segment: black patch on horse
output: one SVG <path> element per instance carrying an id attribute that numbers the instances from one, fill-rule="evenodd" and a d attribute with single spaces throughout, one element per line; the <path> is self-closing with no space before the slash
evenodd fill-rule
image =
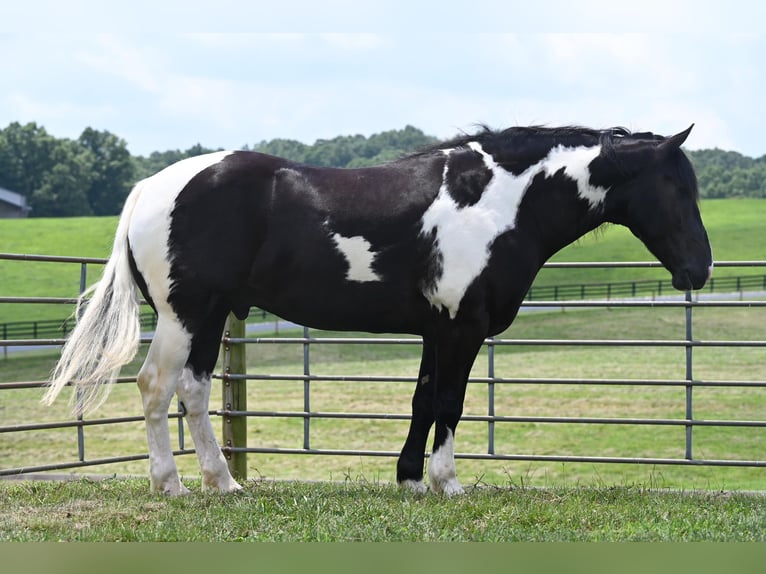
<path id="1" fill-rule="evenodd" d="M 131 273 L 134 280 L 140 291 L 147 302 L 156 313 L 157 311 L 154 303 L 149 293 L 147 285 L 145 280 L 138 268 L 129 242 L 128 240 L 127 250 L 128 252 L 128 260 Z"/>
<path id="2" fill-rule="evenodd" d="M 475 150 L 461 148 L 451 152 L 448 159 L 446 178 L 447 189 L 450 195 L 460 207 L 470 206 L 478 202 L 493 176 L 492 171 L 487 167 L 483 156 Z"/>

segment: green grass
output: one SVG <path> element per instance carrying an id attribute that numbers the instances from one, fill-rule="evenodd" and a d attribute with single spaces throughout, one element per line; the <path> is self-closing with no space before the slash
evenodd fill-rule
<path id="1" fill-rule="evenodd" d="M 458 474 L 464 483 L 558 486 L 569 484 L 643 485 L 678 488 L 766 490 L 766 477 L 762 468 L 664 466 L 621 464 L 558 463 L 458 460 Z M 684 418 L 685 394 L 683 387 L 512 384 L 495 387 L 496 414 L 510 416 Z M 497 423 L 495 452 L 510 454 L 554 454 L 683 458 L 684 452 L 684 427 L 591 425 L 527 423 Z M 546 377 L 683 379 L 685 375 L 684 348 L 599 348 L 497 347 L 495 375 L 503 377 Z M 512 338 L 683 338 L 683 309 L 628 310 L 622 309 L 521 315 L 505 336 Z M 328 480 L 363 477 L 377 481 L 393 481 L 395 460 L 388 457 L 285 455 L 264 453 L 248 455 L 248 474 L 252 477 Z M 415 377 L 418 366 L 418 347 L 410 346 L 319 345 L 311 348 L 313 375 L 374 375 Z M 408 413 L 412 383 L 313 382 L 311 386 L 311 409 L 317 412 Z M 407 421 L 314 419 L 311 423 L 311 448 L 399 451 L 407 430 Z M 14 433 L 0 442 L 0 460 L 4 468 L 77 459 L 74 429 Z M 697 388 L 694 392 L 695 419 L 765 420 L 766 389 L 731 389 Z M 763 460 L 766 428 L 727 429 L 698 427 L 693 430 L 695 458 Z M 695 349 L 693 374 L 700 380 L 732 379 L 763 380 L 764 349 Z M 708 309 L 695 311 L 695 335 L 702 339 L 762 339 L 764 316 L 760 309 Z M 143 423 L 125 423 L 86 431 L 86 451 L 88 459 L 146 452 Z M 0 415 L 4 425 L 29 423 L 31 407 L 37 422 L 69 420 L 65 398 L 51 408 L 38 409 L 39 388 L 0 392 Z M 262 411 L 303 411 L 303 382 L 278 380 L 248 382 L 248 409 Z M 303 448 L 303 423 L 301 418 L 256 418 L 248 421 L 248 444 L 256 448 Z M 303 365 L 301 345 L 249 345 L 248 372 L 278 375 L 302 374 Z M 18 354 L 0 363 L 0 381 L 43 380 L 55 361 L 55 354 Z M 118 385 L 96 417 L 141 415 L 140 396 L 134 384 Z M 457 432 L 457 452 L 486 452 L 487 423 L 463 421 Z M 466 400 L 466 415 L 487 413 L 487 386 L 471 383 Z M 84 469 L 88 472 L 146 475 L 146 461 Z M 200 473 L 194 455 L 176 458 L 182 473 L 193 478 Z M 484 351 L 477 360 L 473 376 L 486 376 L 487 358 Z M 211 407 L 220 402 L 220 383 L 215 384 Z M 136 373 L 140 357 L 123 372 Z M 176 421 L 170 430 L 175 441 Z"/>
<path id="2" fill-rule="evenodd" d="M 0 252 L 52 255 L 107 257 L 110 253 L 117 217 L 84 218 L 0 220 Z M 766 241 L 766 228 L 763 224 L 766 213 L 766 200 L 753 199 L 705 200 L 700 206 L 717 260 L 763 259 L 763 246 Z M 78 294 L 81 267 L 77 264 L 64 264 L 0 261 L 0 296 L 37 296 L 72 297 Z M 603 230 L 585 237 L 556 255 L 553 261 L 603 261 L 654 260 L 644 246 L 624 227 L 607 225 Z M 537 285 L 596 283 L 645 279 L 669 279 L 667 272 L 661 269 L 544 269 L 535 281 Z M 68 314 L 58 305 L 14 305 L 0 304 L 0 323 L 18 321 L 50 319 L 63 319 Z M 720 269 L 715 276 L 757 274 L 763 274 L 763 269 Z M 101 272 L 97 265 L 89 269 L 88 283 L 95 281 Z"/>
<path id="3" fill-rule="evenodd" d="M 471 489 L 467 496 L 449 499 L 433 496 L 416 497 L 391 485 L 364 481 L 345 481 L 341 483 L 249 482 L 242 494 L 193 496 L 171 499 L 148 494 L 146 480 L 0 483 L 0 541 L 389 541 L 766 541 L 766 497 L 755 495 L 725 493 L 662 492 L 641 488 L 576 487 L 537 489 L 505 487 Z M 200 484 L 194 483 L 191 489 L 198 494 Z"/>
<path id="4" fill-rule="evenodd" d="M 458 460 L 458 472 L 463 483 L 558 488 L 580 485 L 756 490 L 766 490 L 764 469 Z M 497 415 L 684 418 L 684 388 L 577 385 L 534 386 L 514 384 L 495 387 Z M 567 424 L 516 423 L 496 425 L 496 451 L 502 453 L 683 457 L 683 427 L 620 427 L 604 425 L 578 426 Z M 684 349 L 557 348 L 535 347 L 497 348 L 496 375 L 505 377 L 684 378 Z M 535 338 L 684 338 L 683 310 L 611 310 L 556 312 L 520 316 L 505 336 Z M 115 218 L 96 219 L 0 221 L 1 251 L 98 256 L 108 254 Z M 257 454 L 248 456 L 248 476 L 282 479 L 393 481 L 394 458 Z M 718 259 L 762 259 L 764 201 L 754 200 L 704 201 L 703 210 Z M 416 346 L 313 346 L 311 371 L 315 374 L 344 374 L 416 376 L 419 352 Z M 389 383 L 372 384 L 312 382 L 312 411 L 333 411 L 408 413 L 412 384 Z M 398 451 L 406 434 L 407 421 L 345 421 L 316 419 L 311 421 L 312 447 Z M 4 468 L 77 459 L 74 429 L 0 434 L 0 466 Z M 0 262 L 3 295 L 74 295 L 79 281 L 79 266 Z M 766 390 L 697 388 L 693 397 L 696 418 L 762 420 L 766 411 Z M 763 380 L 765 349 L 695 349 L 695 379 Z M 708 458 L 763 459 L 764 429 L 722 429 L 698 427 L 694 430 L 694 456 Z M 763 340 L 764 315 L 761 309 L 719 310 L 695 310 L 695 338 Z M 650 259 L 639 242 L 615 226 L 600 237 L 588 237 L 560 253 L 559 258 L 577 260 Z M 45 410 L 38 406 L 40 389 L 19 389 L 0 392 L 0 419 L 3 425 L 70 420 L 65 399 Z M 126 423 L 86 430 L 86 451 L 88 459 L 146 452 L 143 423 Z M 248 384 L 248 407 L 253 410 L 302 411 L 303 383 L 280 380 Z M 257 418 L 249 420 L 248 441 L 251 446 L 302 448 L 302 419 Z M 300 346 L 260 345 L 248 347 L 249 373 L 301 374 L 303 365 Z M 43 381 L 55 362 L 56 352 L 31 352 L 11 356 L 0 364 L 0 381 Z M 118 385 L 97 417 L 141 415 L 141 401 L 134 384 Z M 486 452 L 487 423 L 463 421 L 457 433 L 458 452 Z M 487 387 L 481 384 L 470 385 L 466 402 L 466 414 L 487 414 Z M 83 472 L 146 475 L 146 461 L 87 468 Z M 603 273 L 567 270 L 566 282 L 605 280 Z M 194 478 L 199 472 L 195 456 L 177 457 L 182 474 Z M 486 353 L 477 358 L 474 376 L 486 375 Z M 136 373 L 144 351 L 123 372 Z M 58 317 L 70 312 L 55 308 L 44 311 Z M 217 405 L 220 388 L 214 388 L 212 406 Z M 175 441 L 175 421 L 170 427 Z"/>
<path id="5" fill-rule="evenodd" d="M 760 260 L 764 258 L 763 244 L 766 240 L 766 227 L 763 223 L 766 212 L 766 201 L 757 199 L 740 200 L 705 200 L 699 205 L 716 260 Z M 551 261 L 650 261 L 655 259 L 642 244 L 625 227 L 611 225 L 589 235 L 558 253 Z M 547 285 L 615 282 L 619 281 L 647 279 L 669 279 L 667 271 L 659 269 L 545 269 L 537 276 L 536 285 Z M 716 269 L 716 277 L 755 274 L 763 274 L 763 269 L 746 269 Z"/>
<path id="6" fill-rule="evenodd" d="M 109 257 L 117 221 L 117 217 L 91 217 L 87 218 L 64 218 L 0 219 L 0 252 L 20 254 L 53 255 L 91 257 Z M 0 295 L 19 297 L 75 297 L 79 293 L 80 277 L 80 264 L 0 260 Z M 68 316 L 70 310 L 59 305 L 16 305 L 0 303 L 0 323 L 32 320 L 63 319 Z M 97 280 L 101 272 L 101 266 L 89 266 L 87 280 L 89 284 Z"/>

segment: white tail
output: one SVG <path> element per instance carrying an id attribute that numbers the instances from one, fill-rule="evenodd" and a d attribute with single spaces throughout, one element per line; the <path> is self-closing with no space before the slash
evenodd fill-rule
<path id="1" fill-rule="evenodd" d="M 70 401 L 76 414 L 94 410 L 104 402 L 122 366 L 133 359 L 137 351 L 140 338 L 139 301 L 137 289 L 131 274 L 128 255 L 128 229 L 133 209 L 140 194 L 140 183 L 134 189 L 127 199 L 117 229 L 111 256 L 104 269 L 101 280 L 81 295 L 77 308 L 78 321 L 62 350 L 61 358 L 50 376 L 50 385 L 42 400 L 47 405 L 51 405 L 65 385 L 71 382 L 77 389 Z"/>

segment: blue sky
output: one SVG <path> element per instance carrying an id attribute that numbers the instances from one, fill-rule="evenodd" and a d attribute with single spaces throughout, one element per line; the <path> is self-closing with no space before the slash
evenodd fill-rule
<path id="1" fill-rule="evenodd" d="M 0 8 L 0 128 L 11 122 L 36 122 L 58 137 L 77 137 L 85 127 L 108 130 L 124 138 L 133 154 L 192 146 L 235 148 L 280 136 L 309 142 L 342 134 L 370 134 L 411 124 L 444 139 L 482 122 L 496 128 L 528 124 L 579 124 L 597 127 L 619 126 L 668 134 L 696 123 L 688 148 L 721 147 L 757 157 L 766 154 L 766 33 L 760 31 L 766 18 L 764 2 L 642 2 L 640 11 L 631 3 L 591 1 L 540 2 L 537 11 L 519 7 L 530 3 L 475 0 L 471 2 L 439 3 L 284 0 L 276 10 L 273 3 L 220 0 L 214 3 L 182 2 L 47 2 L 32 0 Z"/>

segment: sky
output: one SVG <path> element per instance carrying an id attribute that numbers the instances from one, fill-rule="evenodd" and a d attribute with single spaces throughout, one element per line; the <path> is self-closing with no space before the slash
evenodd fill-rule
<path id="1" fill-rule="evenodd" d="M 87 127 L 109 131 L 123 138 L 134 155 L 193 146 L 234 149 L 275 138 L 292 138 L 308 143 L 341 135 L 370 134 L 411 125 L 442 139 L 484 124 L 497 128 L 530 124 L 605 127 L 617 126 L 669 135 L 696 124 L 686 146 L 691 149 L 718 147 L 757 157 L 766 155 L 766 31 L 766 2 L 655 1 L 629 2 L 590 0 L 536 3 L 480 0 L 449 2 L 319 0 L 180 2 L 133 0 L 129 3 L 29 0 L 0 6 L 0 129 L 12 122 L 35 122 L 56 137 L 76 138 Z"/>

